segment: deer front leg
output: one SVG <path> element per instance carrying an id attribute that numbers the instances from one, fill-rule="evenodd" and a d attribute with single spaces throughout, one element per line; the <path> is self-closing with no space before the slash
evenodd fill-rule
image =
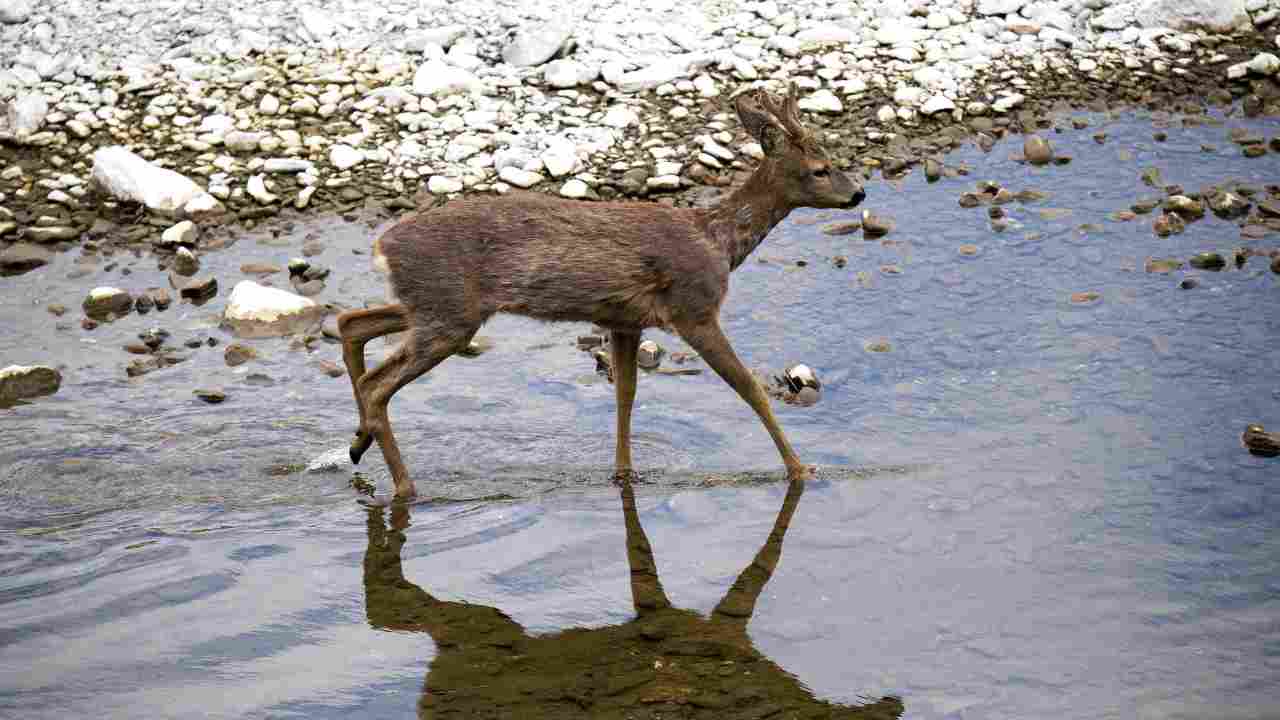
<path id="1" fill-rule="evenodd" d="M 633 473 L 630 438 L 630 420 L 636 390 L 637 372 L 637 354 L 641 336 L 639 332 L 632 332 L 613 330 L 611 334 L 611 347 L 616 395 L 616 433 L 615 478 L 629 478 Z"/>
<path id="2" fill-rule="evenodd" d="M 366 416 L 366 405 L 358 387 L 359 380 L 366 374 L 364 348 L 370 340 L 389 334 L 406 330 L 408 326 L 405 308 L 398 304 L 344 312 L 338 316 L 338 325 L 343 347 L 343 358 L 352 386 L 359 414 L 359 425 L 350 449 L 352 463 L 357 464 L 373 442 L 373 436 L 368 430 Z"/>
<path id="3" fill-rule="evenodd" d="M 813 472 L 799 460 L 773 415 L 767 395 L 737 356 L 720 327 L 716 317 L 697 322 L 686 322 L 677 326 L 678 332 L 700 355 L 707 364 L 745 400 L 757 414 L 771 436 L 787 470 L 788 478 L 792 480 L 808 479 Z"/>

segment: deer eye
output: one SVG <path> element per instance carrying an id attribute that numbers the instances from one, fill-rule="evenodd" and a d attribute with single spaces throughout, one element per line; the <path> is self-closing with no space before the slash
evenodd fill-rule
<path id="1" fill-rule="evenodd" d="M 817 178 L 825 178 L 829 177 L 830 173 L 829 168 L 824 167 L 814 170 L 812 173 L 813 176 Z"/>

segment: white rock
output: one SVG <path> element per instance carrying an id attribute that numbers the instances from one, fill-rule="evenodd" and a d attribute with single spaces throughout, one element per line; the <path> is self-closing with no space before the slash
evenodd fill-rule
<path id="1" fill-rule="evenodd" d="M 832 114 L 840 113 L 844 111 L 843 103 L 831 91 L 824 88 L 802 98 L 798 102 L 798 107 L 802 110 Z"/>
<path id="2" fill-rule="evenodd" d="M 897 119 L 897 113 L 894 107 L 890 105 L 883 105 L 877 112 L 877 119 L 881 124 L 885 124 L 893 122 Z"/>
<path id="3" fill-rule="evenodd" d="M 261 113 L 269 115 L 274 115 L 279 112 L 281 105 L 280 100 L 273 95 L 269 94 L 263 96 L 258 105 L 258 108 Z"/>
<path id="4" fill-rule="evenodd" d="M 572 173 L 577 167 L 578 159 L 574 145 L 570 142 L 558 142 L 553 144 L 541 153 L 539 157 L 547 171 L 554 178 L 559 178 Z"/>
<path id="5" fill-rule="evenodd" d="M 1268 53 L 1260 53 L 1247 63 L 1248 70 L 1259 75 L 1270 76 L 1277 74 L 1280 70 L 1280 59 L 1275 55 Z"/>
<path id="6" fill-rule="evenodd" d="M 620 129 L 639 123 L 639 117 L 636 112 L 624 106 L 613 105 L 605 114 L 601 121 L 602 124 L 611 127 Z"/>
<path id="7" fill-rule="evenodd" d="M 20 24 L 26 22 L 33 12 L 33 8 L 31 0 L 4 0 L 4 2 L 0 2 L 0 24 Z"/>
<path id="8" fill-rule="evenodd" d="M 303 7 L 298 10 L 300 22 L 310 36 L 317 40 L 322 40 L 333 36 L 337 30 L 337 26 L 327 14 L 317 8 Z"/>
<path id="9" fill-rule="evenodd" d="M 646 180 L 646 185 L 649 189 L 661 191 L 678 190 L 681 185 L 679 175 L 662 175 L 660 176 L 651 177 Z"/>
<path id="10" fill-rule="evenodd" d="M 198 237 L 198 228 L 194 223 L 188 220 L 184 220 L 166 229 L 162 234 L 158 244 L 163 246 L 186 245 L 190 246 L 195 245 Z"/>
<path id="11" fill-rule="evenodd" d="M 433 175 L 428 181 L 427 186 L 429 191 L 434 194 L 451 194 L 461 192 L 464 187 L 463 183 L 457 179 L 439 175 Z"/>
<path id="12" fill-rule="evenodd" d="M 921 112 L 926 115 L 932 115 L 939 112 L 950 111 L 956 109 L 955 103 L 950 99 L 942 95 L 935 95 L 928 98 L 921 106 Z"/>
<path id="13" fill-rule="evenodd" d="M 858 32 L 848 28 L 832 25 L 821 25 L 821 26 L 809 28 L 796 33 L 795 39 L 801 47 L 812 47 L 826 45 L 835 45 L 859 42 Z"/>
<path id="14" fill-rule="evenodd" d="M 441 60 L 429 60 L 421 65 L 415 73 L 413 88 L 414 93 L 420 96 L 431 96 L 479 92 L 483 86 L 482 82 L 472 73 L 448 64 Z"/>
<path id="15" fill-rule="evenodd" d="M 281 289 L 266 287 L 249 280 L 243 280 L 236 284 L 229 297 L 223 316 L 223 324 L 240 337 L 266 337 L 287 335 L 302 331 L 320 320 L 324 312 L 323 307 L 309 299 Z"/>
<path id="16" fill-rule="evenodd" d="M 176 172 L 155 165 L 121 146 L 109 146 L 95 151 L 93 158 L 92 182 L 115 198 L 140 203 L 154 211 L 172 214 L 179 212 L 192 199 L 203 193 L 202 189 L 191 180 Z"/>
<path id="17" fill-rule="evenodd" d="M 269 204 L 276 201 L 278 197 L 267 190 L 263 174 L 255 174 L 248 180 L 246 190 L 249 195 L 263 204 Z"/>
<path id="18" fill-rule="evenodd" d="M 981 15 L 987 16 L 994 15 L 1006 15 L 1016 13 L 1026 4 L 1026 0 L 979 0 L 977 4 L 977 12 Z"/>
<path id="19" fill-rule="evenodd" d="M 589 82 L 591 78 L 586 78 L 587 72 L 586 67 L 577 61 L 568 59 L 559 59 L 547 63 L 543 69 L 543 77 L 545 82 L 552 87 L 562 89 L 574 87 L 585 82 Z"/>
<path id="20" fill-rule="evenodd" d="M 1247 77 L 1249 70 L 1249 62 L 1242 62 L 1229 66 L 1227 69 L 1227 76 L 1229 80 L 1237 80 Z"/>
<path id="21" fill-rule="evenodd" d="M 363 152 L 350 146 L 342 144 L 338 144 L 331 147 L 329 155 L 329 161 L 333 165 L 340 171 L 349 169 L 364 162 L 366 157 Z"/>
<path id="22" fill-rule="evenodd" d="M 998 98 L 992 105 L 992 109 L 996 112 L 1002 113 L 1020 105 L 1024 102 L 1025 98 L 1022 94 L 1015 93 Z"/>
<path id="23" fill-rule="evenodd" d="M 711 64 L 715 57 L 709 53 L 688 53 L 683 55 L 670 57 L 639 70 L 621 73 L 604 79 L 625 93 L 635 93 L 684 78 Z M 605 71 L 607 64 L 602 69 L 602 75 Z"/>
<path id="24" fill-rule="evenodd" d="M 1218 32 L 1225 32 L 1252 27 L 1244 0 L 1145 0 L 1136 6 L 1135 13 L 1138 23 L 1144 27 L 1163 27 L 1190 31 L 1202 27 Z"/>
<path id="25" fill-rule="evenodd" d="M 0 118 L 0 136 L 7 134 L 21 142 L 38 132 L 43 125 L 50 109 L 47 98 L 42 93 L 30 93 L 21 96 L 8 105 L 8 109 L 4 118 Z"/>
<path id="26" fill-rule="evenodd" d="M 572 34 L 572 23 L 563 22 L 549 23 L 533 27 L 521 28 L 503 50 L 502 54 L 504 61 L 517 67 L 527 67 L 539 65 L 551 59 L 568 43 Z"/>
<path id="27" fill-rule="evenodd" d="M 224 207 L 218 199 L 208 192 L 201 192 L 186 203 L 183 208 L 183 213 L 188 217 L 198 220 L 220 214 L 224 211 Z"/>
<path id="28" fill-rule="evenodd" d="M 542 175 L 538 173 L 525 170 L 513 165 L 508 165 L 499 172 L 499 178 L 503 181 L 515 186 L 522 188 L 528 188 L 539 183 L 544 179 Z"/>
<path id="29" fill-rule="evenodd" d="M 264 172 L 274 174 L 290 174 L 297 173 L 316 174 L 315 164 L 311 161 L 298 158 L 268 158 L 263 164 L 262 168 Z"/>
<path id="30" fill-rule="evenodd" d="M 589 193 L 590 189 L 586 182 L 576 178 L 574 178 L 565 182 L 559 190 L 559 194 L 563 197 L 574 199 L 580 199 L 586 197 Z"/>

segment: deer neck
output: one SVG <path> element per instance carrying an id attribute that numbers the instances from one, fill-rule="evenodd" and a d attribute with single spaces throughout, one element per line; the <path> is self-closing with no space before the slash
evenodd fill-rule
<path id="1" fill-rule="evenodd" d="M 711 211 L 707 234 L 724 250 L 729 259 L 731 269 L 736 269 L 759 245 L 774 227 L 790 213 L 792 207 L 784 201 L 774 164 L 767 160 L 747 181 Z"/>

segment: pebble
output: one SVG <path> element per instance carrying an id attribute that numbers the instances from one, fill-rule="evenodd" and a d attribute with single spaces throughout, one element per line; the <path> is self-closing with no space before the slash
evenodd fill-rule
<path id="1" fill-rule="evenodd" d="M 184 247 L 180 247 L 174 257 L 173 267 L 176 272 L 184 276 L 194 276 L 200 267 L 200 262 L 197 256 L 188 249 Z"/>
<path id="2" fill-rule="evenodd" d="M 205 402 L 211 404 L 219 404 L 225 401 L 227 397 L 226 393 L 222 390 L 210 389 L 194 389 L 192 395 Z"/>
<path id="3" fill-rule="evenodd" d="M 877 238 L 889 234 L 894 228 L 894 224 L 892 220 L 872 214 L 870 211 L 863 211 L 862 222 L 861 220 L 864 236 L 870 238 Z"/>
<path id="4" fill-rule="evenodd" d="M 785 369 L 782 379 L 787 388 L 794 393 L 798 393 L 805 388 L 816 390 L 821 390 L 821 383 L 815 372 L 808 366 L 804 364 L 795 364 Z"/>
<path id="5" fill-rule="evenodd" d="M 257 354 L 256 350 L 250 346 L 238 342 L 228 344 L 224 350 L 224 361 L 228 367 L 236 367 L 256 358 Z"/>
<path id="6" fill-rule="evenodd" d="M 1032 134 L 1027 136 L 1024 140 L 1024 145 L 1023 152 L 1027 161 L 1034 165 L 1046 165 L 1053 161 L 1054 157 L 1052 148 L 1048 141 L 1036 134 Z"/>
<path id="7" fill-rule="evenodd" d="M 637 354 L 637 362 L 640 368 L 648 370 L 656 369 L 660 365 L 665 352 L 663 348 L 654 341 L 650 340 L 640 342 Z"/>

